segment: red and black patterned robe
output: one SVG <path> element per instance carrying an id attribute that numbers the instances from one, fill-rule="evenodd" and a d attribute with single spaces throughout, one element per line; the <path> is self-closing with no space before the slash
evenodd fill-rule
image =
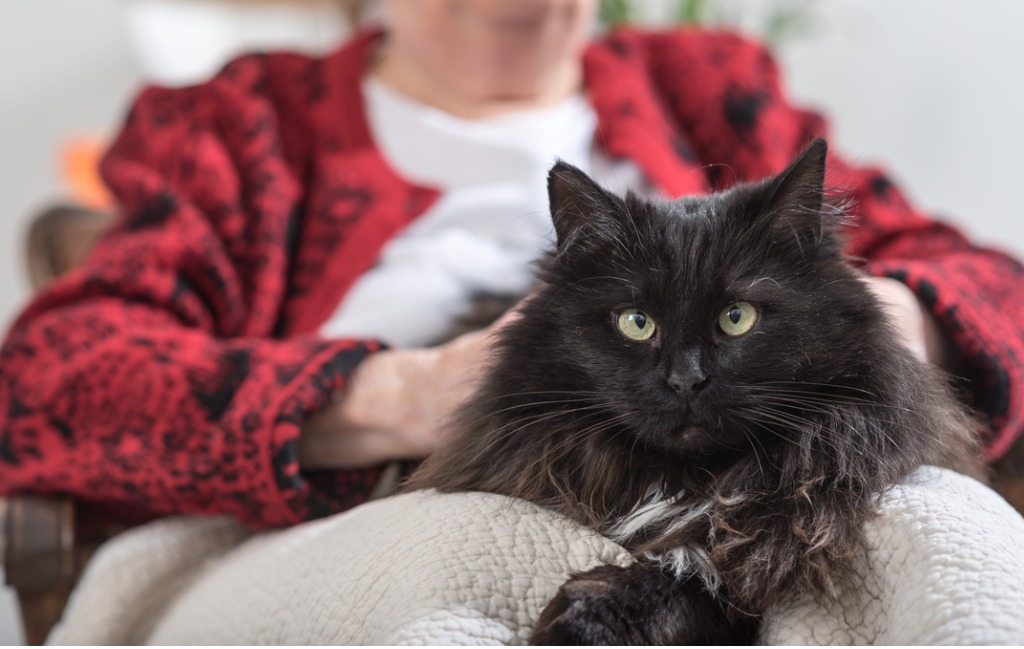
<path id="1" fill-rule="evenodd" d="M 371 138 L 361 103 L 360 83 L 376 34 L 363 34 L 322 60 L 284 53 L 238 58 L 208 83 L 183 89 L 148 88 L 138 97 L 101 170 L 119 202 L 122 218 L 85 263 L 32 302 L 11 329 L 0 355 L 0 492 L 67 493 L 151 516 L 175 512 L 228 513 L 253 526 L 280 526 L 342 510 L 366 500 L 379 470 L 303 472 L 297 463 L 296 442 L 304 416 L 323 406 L 365 356 L 381 348 L 374 340 L 324 340 L 315 333 L 356 278 L 373 264 L 383 245 L 439 198 L 436 189 L 412 185 L 392 171 Z M 731 34 L 686 30 L 667 33 L 621 32 L 591 46 L 585 54 L 586 88 L 599 118 L 599 142 L 613 158 L 629 158 L 667 195 L 699 193 L 776 173 L 815 136 L 826 133 L 821 117 L 790 105 L 782 94 L 775 65 L 765 49 Z M 849 254 L 866 259 L 866 270 L 905 281 L 928 304 L 963 356 L 963 375 L 990 427 L 987 450 L 990 459 L 1004 453 L 1024 425 L 1024 276 L 1021 265 L 1001 253 L 972 246 L 955 230 L 917 213 L 879 169 L 853 167 L 834 156 L 829 159 L 829 181 L 851 193 L 859 219 L 850 236 Z"/>

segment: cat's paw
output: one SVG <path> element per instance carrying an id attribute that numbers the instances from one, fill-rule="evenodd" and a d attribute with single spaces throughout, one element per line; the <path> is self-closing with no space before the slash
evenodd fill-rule
<path id="1" fill-rule="evenodd" d="M 657 644 L 643 637 L 638 637 L 628 616 L 633 603 L 620 600 L 619 593 L 615 592 L 615 568 L 607 566 L 574 576 L 562 586 L 543 611 L 530 639 L 531 645 L 592 645 Z"/>
<path id="2" fill-rule="evenodd" d="M 564 584 L 542 613 L 530 639 L 532 645 L 631 645 L 688 644 L 752 644 L 756 639 L 758 618 L 729 619 L 721 602 L 709 595 L 696 578 L 677 579 L 652 563 L 640 563 L 629 567 L 603 566 L 574 576 Z"/>

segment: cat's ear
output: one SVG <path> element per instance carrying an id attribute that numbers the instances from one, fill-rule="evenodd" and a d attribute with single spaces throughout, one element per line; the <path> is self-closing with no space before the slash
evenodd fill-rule
<path id="1" fill-rule="evenodd" d="M 557 246 L 561 250 L 583 232 L 599 232 L 610 226 L 614 226 L 617 222 L 616 215 L 621 209 L 618 199 L 603 188 L 581 170 L 563 161 L 559 160 L 550 171 L 548 177 L 548 190 L 551 213 L 557 237 Z"/>
<path id="2" fill-rule="evenodd" d="M 814 242 L 820 242 L 828 227 L 823 218 L 824 185 L 827 151 L 827 145 L 824 139 L 818 138 L 805 150 L 780 174 L 766 184 L 767 197 L 762 217 L 773 219 L 773 229 L 783 235 L 794 235 L 799 240 L 808 239 Z"/>

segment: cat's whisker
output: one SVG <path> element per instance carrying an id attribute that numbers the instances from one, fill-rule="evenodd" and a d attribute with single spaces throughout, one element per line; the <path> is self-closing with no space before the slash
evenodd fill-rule
<path id="1" fill-rule="evenodd" d="M 790 387 L 797 386 L 808 386 L 829 388 L 831 390 L 839 390 L 862 393 L 874 400 L 879 400 L 879 396 L 867 389 L 844 385 L 829 383 L 805 381 L 764 381 L 756 384 L 745 385 L 745 387 L 755 387 L 786 386 Z"/>
<path id="2" fill-rule="evenodd" d="M 572 282 L 567 282 L 550 296 L 550 300 L 554 300 L 561 295 L 562 292 L 570 288 L 576 287 L 586 282 L 602 280 L 612 280 L 629 286 L 631 283 L 629 279 L 623 277 L 608 275 L 602 276 L 592 276 L 576 280 Z M 628 273 L 628 269 L 622 269 Z"/>
<path id="3" fill-rule="evenodd" d="M 636 450 L 638 444 L 642 441 L 644 442 L 644 450 L 648 449 L 648 444 L 645 438 L 639 435 L 633 435 L 633 440 L 630 449 L 630 458 L 634 457 Z"/>
<path id="4" fill-rule="evenodd" d="M 585 400 L 578 397 L 576 398 L 552 400 L 545 400 L 516 404 L 495 411 L 489 414 L 499 414 L 513 411 L 519 409 L 533 408 L 539 406 L 549 406 L 567 404 L 575 404 L 587 401 L 598 402 L 594 405 L 600 405 L 604 401 L 597 397 L 593 397 Z M 581 407 L 591 408 L 592 405 L 582 406 Z"/>
<path id="5" fill-rule="evenodd" d="M 743 427 L 741 427 L 741 431 L 753 448 L 754 444 L 758 445 L 767 457 L 767 451 L 763 444 L 757 436 L 753 436 Z M 765 473 L 764 468 L 761 462 L 761 454 L 757 453 L 757 449 L 754 449 L 754 457 L 757 462 L 759 471 L 763 476 Z"/>
<path id="6" fill-rule="evenodd" d="M 912 409 L 897 404 L 883 403 L 876 398 L 861 397 L 848 394 L 830 394 L 818 391 L 780 388 L 773 386 L 759 385 L 741 385 L 747 393 L 753 395 L 760 395 L 777 400 L 781 400 L 787 397 L 794 403 L 804 402 L 827 406 L 840 406 L 847 405 L 898 410 L 911 413 Z M 793 385 L 800 385 L 798 382 Z"/>
<path id="7" fill-rule="evenodd" d="M 846 443 L 863 444 L 865 438 L 858 429 L 844 420 L 841 408 L 830 408 L 826 409 L 807 407 L 800 402 L 793 402 L 797 405 L 803 407 L 803 410 L 819 414 L 829 415 L 831 419 L 838 421 L 850 429 L 853 434 L 844 437 L 842 441 Z M 864 422 L 872 428 L 877 434 L 881 436 L 892 446 L 894 450 L 900 450 L 898 445 L 891 435 L 882 428 L 873 420 L 868 419 Z M 824 427 L 823 430 L 826 430 L 834 434 L 836 430 L 832 427 Z M 773 411 L 779 414 L 790 414 L 783 411 L 776 410 Z M 761 404 L 767 410 L 771 408 L 765 404 Z"/>
<path id="8" fill-rule="evenodd" d="M 766 404 L 759 404 L 758 408 L 748 411 L 757 415 L 783 425 L 795 432 L 799 432 L 803 431 L 809 427 L 813 427 L 816 432 L 818 432 L 829 429 L 825 421 L 814 421 L 802 418 L 795 414 L 790 412 L 775 409 Z M 780 433 L 776 433 L 783 439 L 789 442 L 799 442 L 799 436 L 789 437 L 785 437 Z"/>
<path id="9" fill-rule="evenodd" d="M 830 446 L 837 452 L 841 450 L 838 440 L 834 439 L 834 429 L 825 422 L 816 422 L 803 419 L 794 416 L 790 413 L 775 410 L 761 403 L 757 408 L 745 410 L 755 418 L 749 420 L 788 444 L 802 445 L 804 443 L 803 436 L 811 428 L 815 437 Z M 762 419 L 778 424 L 797 434 L 788 437 L 765 424 Z M 841 441 L 848 443 L 858 443 L 857 438 L 848 436 Z"/>
<path id="10" fill-rule="evenodd" d="M 805 422 L 797 422 L 788 418 L 781 418 L 767 411 L 762 407 L 757 408 L 743 409 L 740 411 L 751 416 L 745 421 L 758 425 L 773 435 L 787 443 L 793 441 L 778 431 L 765 425 L 762 419 L 767 419 L 790 428 L 803 424 Z"/>
<path id="11" fill-rule="evenodd" d="M 494 446 L 506 440 L 510 437 L 530 427 L 551 419 L 566 417 L 570 420 L 567 425 L 574 423 L 574 417 L 581 415 L 585 418 L 606 413 L 614 414 L 605 402 L 600 402 L 589 405 L 583 405 L 570 409 L 562 409 L 555 412 L 544 412 L 514 420 L 494 430 L 494 438 L 480 453 L 488 451 Z M 548 434 L 552 431 L 544 431 Z"/>
<path id="12" fill-rule="evenodd" d="M 505 392 L 489 396 L 489 397 L 477 400 L 477 403 L 484 403 L 492 401 L 522 396 L 551 395 L 573 395 L 596 396 L 607 396 L 600 391 L 594 390 L 530 390 L 528 391 Z"/>
<path id="13" fill-rule="evenodd" d="M 890 433 L 873 421 L 867 421 L 867 425 L 883 437 L 889 444 L 894 451 L 902 451 L 898 442 L 894 439 Z"/>
<path id="14" fill-rule="evenodd" d="M 801 421 L 790 413 L 776 410 L 765 404 L 759 404 L 757 408 L 746 410 L 751 414 L 770 420 L 798 431 L 808 424 L 817 424 L 814 430 L 815 438 L 831 447 L 837 454 L 844 449 L 864 455 L 872 459 L 879 459 L 881 450 L 868 445 L 868 440 L 862 432 L 847 422 L 837 413 L 826 422 L 817 422 Z M 875 433 L 886 440 L 895 453 L 901 450 L 893 437 L 876 423 L 866 422 Z M 837 423 L 849 429 L 852 434 L 840 435 L 835 427 L 825 423 Z M 781 437 L 777 432 L 762 424 L 761 427 Z M 799 440 L 787 439 L 793 443 L 799 443 Z"/>
<path id="15" fill-rule="evenodd" d="M 766 281 L 772 283 L 777 287 L 781 287 L 780 283 L 776 279 L 767 276 L 763 276 L 755 279 L 750 282 L 747 287 L 749 289 L 754 287 L 761 283 Z"/>
<path id="16" fill-rule="evenodd" d="M 591 408 L 597 406 L 603 405 L 606 400 L 598 396 L 588 397 L 584 397 L 581 395 L 576 398 L 569 399 L 536 401 L 520 404 L 515 404 L 499 410 L 488 413 L 467 421 L 474 426 L 492 417 L 494 414 L 511 412 L 515 410 L 548 405 L 560 405 L 570 403 L 581 403 L 580 408 Z M 501 400 L 506 397 L 500 396 L 488 400 L 488 401 Z M 544 392 L 537 392 L 535 393 L 522 393 L 525 394 L 548 394 Z M 586 402 L 593 402 L 591 405 L 581 405 Z"/>
<path id="17" fill-rule="evenodd" d="M 604 411 L 603 404 L 595 404 L 588 406 L 581 406 L 576 408 L 565 410 L 559 410 L 555 412 L 544 412 L 518 419 L 495 429 L 495 432 L 504 436 L 508 427 L 517 426 L 507 433 L 514 434 L 521 431 L 530 426 L 551 419 L 566 416 L 570 418 L 582 412 L 585 417 L 600 413 Z"/>
<path id="18" fill-rule="evenodd" d="M 586 428 L 581 429 L 567 439 L 563 440 L 551 450 L 556 453 L 573 446 L 578 438 L 586 437 L 603 431 L 613 427 L 625 421 L 630 417 L 629 413 L 621 413 L 608 418 Z M 564 427 L 552 432 L 560 432 L 566 427 Z M 575 422 L 570 422 L 567 426 L 571 424 Z"/>
<path id="19" fill-rule="evenodd" d="M 584 417 L 599 414 L 603 410 L 600 403 L 593 406 L 587 406 L 565 411 L 561 410 L 553 413 L 548 412 L 521 419 L 515 420 L 493 431 L 493 438 L 489 440 L 488 444 L 469 460 L 470 463 L 475 461 L 487 453 L 493 448 L 507 440 L 523 430 L 547 420 L 568 415 L 574 415 L 582 411 L 592 410 L 597 412 L 584 412 Z"/>
<path id="20" fill-rule="evenodd" d="M 854 405 L 889 405 L 887 404 L 880 404 L 870 398 L 849 394 L 830 394 L 819 391 L 772 388 L 763 388 L 759 386 L 753 386 L 747 389 L 753 393 L 758 393 L 768 395 L 783 395 L 806 398 L 809 400 L 816 400 L 826 403 L 830 403 Z"/>
<path id="21" fill-rule="evenodd" d="M 750 442 L 752 447 L 756 444 L 760 448 L 761 452 L 760 454 L 755 451 L 755 458 L 758 463 L 759 468 L 764 474 L 764 469 L 761 463 L 762 454 L 765 458 L 770 460 L 770 454 L 759 436 L 753 434 L 745 427 L 741 426 L 740 429 L 746 439 Z"/>
<path id="22" fill-rule="evenodd" d="M 775 390 L 748 390 L 748 394 L 762 398 L 777 401 L 785 401 L 796 404 L 804 403 L 817 406 L 832 406 L 836 407 L 849 406 L 873 406 L 877 405 L 867 400 L 853 396 L 848 397 L 823 395 L 810 392 L 802 392 Z"/>

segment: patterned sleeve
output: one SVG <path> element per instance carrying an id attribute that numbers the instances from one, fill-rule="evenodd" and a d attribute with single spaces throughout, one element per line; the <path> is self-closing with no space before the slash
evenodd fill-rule
<path id="1" fill-rule="evenodd" d="M 978 412 L 988 423 L 986 453 L 990 460 L 1002 456 L 1024 428 L 1024 299 L 1024 268 L 1017 260 L 997 250 L 974 245 L 951 225 L 931 219 L 913 207 L 885 173 L 878 168 L 854 166 L 833 152 L 828 162 L 828 183 L 851 200 L 854 224 L 849 231 L 848 254 L 865 259 L 867 272 L 899 279 L 912 289 L 929 309 L 960 354 L 959 372 Z M 681 30 L 667 33 L 647 34 L 644 38 L 652 78 L 666 100 L 668 110 L 691 141 L 713 184 L 720 186 L 777 173 L 815 137 L 828 135 L 825 122 L 818 114 L 792 106 L 783 93 L 778 69 L 767 48 L 731 33 Z"/>
<path id="2" fill-rule="evenodd" d="M 283 525 L 345 509 L 366 500 L 378 470 L 302 473 L 297 463 L 297 437 L 305 414 L 323 406 L 365 355 L 379 348 L 374 342 L 273 337 L 288 287 L 289 253 L 298 228 L 302 191 L 281 139 L 273 92 L 262 56 L 234 62 L 209 84 L 181 89 L 148 88 L 136 100 L 123 130 L 103 162 L 103 174 L 120 203 L 121 218 L 84 264 L 37 297 L 14 324 L 0 353 L 0 493 L 70 494 L 148 516 L 172 513 L 225 513 L 256 527 Z"/>

